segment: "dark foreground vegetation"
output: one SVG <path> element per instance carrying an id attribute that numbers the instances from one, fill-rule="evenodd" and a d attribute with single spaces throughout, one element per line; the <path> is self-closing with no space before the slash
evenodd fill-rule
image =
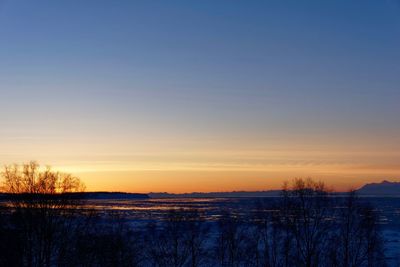
<path id="1" fill-rule="evenodd" d="M 163 220 L 132 222 L 117 213 L 111 212 L 105 215 L 89 209 L 84 209 L 84 200 L 69 197 L 67 193 L 80 191 L 82 186 L 79 180 L 68 175 L 53 172 L 49 169 L 40 171 L 36 163 L 7 167 L 2 173 L 5 191 L 11 193 L 11 198 L 2 205 L 0 216 L 0 266 L 163 266 L 167 267 L 200 266 L 253 266 L 257 267 L 298 266 L 310 267 L 325 266 L 355 267 L 360 266 L 385 266 L 382 237 L 378 225 L 378 216 L 372 207 L 360 201 L 354 193 L 350 192 L 347 197 L 332 197 L 323 184 L 309 180 L 298 179 L 285 186 L 281 197 L 275 202 L 265 202 L 261 200 L 244 214 L 229 210 L 213 220 L 205 219 L 202 212 L 193 210 L 170 210 Z"/>

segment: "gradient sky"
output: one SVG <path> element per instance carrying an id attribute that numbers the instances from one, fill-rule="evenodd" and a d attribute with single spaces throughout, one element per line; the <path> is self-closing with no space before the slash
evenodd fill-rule
<path id="1" fill-rule="evenodd" d="M 400 1 L 393 0 L 327 1 L 219 1 L 56 1 L 0 0 L 0 164 L 35 160 L 81 176 L 88 190 L 157 191 L 181 192 L 202 191 L 258 190 L 279 188 L 283 181 L 295 177 L 312 177 L 325 181 L 336 189 L 347 189 L 371 181 L 400 180 Z"/>

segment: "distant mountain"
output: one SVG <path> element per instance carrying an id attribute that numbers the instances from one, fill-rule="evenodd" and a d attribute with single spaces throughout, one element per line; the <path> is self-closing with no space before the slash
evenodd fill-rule
<path id="1" fill-rule="evenodd" d="M 212 192 L 206 193 L 198 192 L 178 194 L 164 193 L 166 192 L 160 193 L 153 193 L 153 192 L 148 194 L 150 198 L 216 198 L 221 197 L 219 198 L 240 197 L 276 197 L 280 195 L 281 191 L 282 190 L 272 190 L 268 191 L 244 191 L 222 192 Z"/>
<path id="2" fill-rule="evenodd" d="M 364 186 L 357 190 L 357 193 L 360 195 L 382 196 L 399 196 L 400 198 L 400 182 L 390 182 L 385 180 L 380 183 L 372 183 L 364 185 Z"/>
<path id="3" fill-rule="evenodd" d="M 152 192 L 147 194 L 151 198 L 213 198 L 218 197 L 222 198 L 237 197 L 275 197 L 280 196 L 282 190 L 271 190 L 269 191 L 244 191 L 222 192 L 214 192 L 204 193 L 198 192 L 178 194 L 173 194 L 164 192 L 162 193 L 156 193 Z M 400 182 L 390 182 L 385 180 L 380 183 L 374 183 L 366 184 L 357 190 L 358 195 L 363 196 L 400 196 Z M 337 192 L 333 195 L 342 196 L 347 195 L 347 192 Z"/>

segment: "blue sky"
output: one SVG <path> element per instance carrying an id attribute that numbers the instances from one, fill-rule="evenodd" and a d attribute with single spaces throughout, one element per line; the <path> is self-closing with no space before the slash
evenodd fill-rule
<path id="1" fill-rule="evenodd" d="M 348 150 L 363 154 L 353 164 L 373 166 L 390 165 L 390 170 L 383 173 L 395 178 L 400 172 L 391 165 L 399 161 L 400 125 L 400 87 L 400 1 L 260 1 L 0 1 L 0 118 L 2 122 L 0 161 L 6 163 L 34 158 L 58 166 L 69 165 L 92 171 L 102 166 L 112 166 L 99 169 L 130 170 L 130 166 L 164 166 L 172 160 L 176 166 L 190 159 L 190 167 L 204 172 L 203 163 L 212 164 L 216 161 L 227 169 L 233 161 L 246 161 L 248 170 L 261 168 L 254 157 L 266 164 L 277 161 L 287 164 L 294 160 L 324 164 L 355 160 Z M 301 175 L 323 175 L 311 169 Z M 283 156 L 274 152 L 286 151 Z"/>

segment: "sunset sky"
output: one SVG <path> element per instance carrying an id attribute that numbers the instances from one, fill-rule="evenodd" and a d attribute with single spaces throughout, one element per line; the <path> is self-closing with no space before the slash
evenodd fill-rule
<path id="1" fill-rule="evenodd" d="M 285 180 L 297 177 L 312 177 L 320 179 L 338 190 L 350 189 L 371 181 L 400 180 L 400 0 L 280 1 L 148 1 L 56 1 L 0 0 L 0 165 L 32 160 L 52 165 L 55 169 L 74 173 L 84 181 L 89 191 L 98 190 L 140 192 L 161 191 L 176 192 L 278 189 Z"/>

